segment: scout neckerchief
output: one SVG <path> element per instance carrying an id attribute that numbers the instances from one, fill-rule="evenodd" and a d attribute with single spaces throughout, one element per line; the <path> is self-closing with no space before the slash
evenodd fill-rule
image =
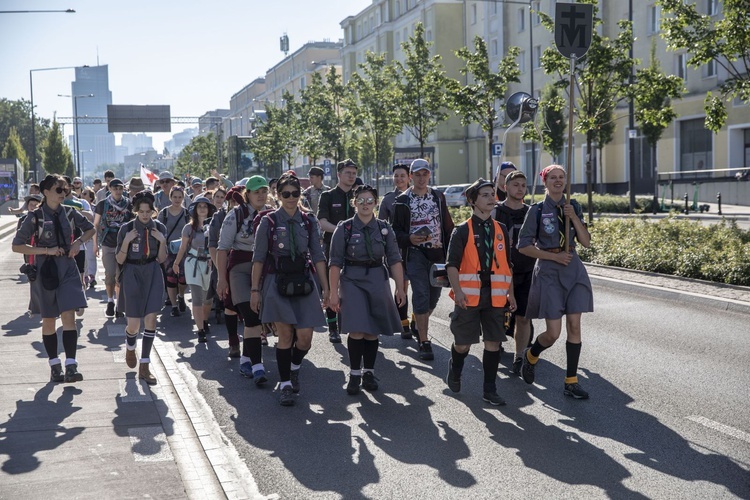
<path id="1" fill-rule="evenodd" d="M 296 240 L 294 228 L 295 225 L 293 217 L 289 222 L 290 246 L 291 259 L 296 261 L 296 255 L 297 251 L 296 246 Z"/>
<path id="2" fill-rule="evenodd" d="M 373 251 L 369 228 L 366 224 L 363 228 L 365 243 L 366 248 L 370 261 L 374 261 L 375 259 Z"/>
<path id="3" fill-rule="evenodd" d="M 493 242 L 490 227 L 491 219 L 489 219 L 483 223 L 485 235 L 485 257 L 486 267 L 489 271 L 491 269 L 492 259 L 494 253 L 493 248 Z"/>

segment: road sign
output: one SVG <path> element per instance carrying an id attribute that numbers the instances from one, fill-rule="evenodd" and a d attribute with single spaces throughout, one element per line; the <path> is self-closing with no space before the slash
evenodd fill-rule
<path id="1" fill-rule="evenodd" d="M 331 174 L 331 160 L 329 159 L 325 159 L 323 162 L 325 176 L 330 176 Z"/>
<path id="2" fill-rule="evenodd" d="M 554 36 L 557 49 L 564 56 L 571 59 L 574 55 L 579 60 L 588 50 L 591 43 L 593 28 L 593 5 L 578 3 L 557 3 L 555 9 L 555 29 Z"/>
<path id="3" fill-rule="evenodd" d="M 492 146 L 492 155 L 498 157 L 502 155 L 502 153 L 503 143 L 493 143 Z"/>

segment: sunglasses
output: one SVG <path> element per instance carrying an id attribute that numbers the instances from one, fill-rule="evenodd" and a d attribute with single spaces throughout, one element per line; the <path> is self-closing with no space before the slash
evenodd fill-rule
<path id="1" fill-rule="evenodd" d="M 70 193 L 70 190 L 66 188 L 58 187 L 57 187 L 53 190 L 58 194 L 60 194 L 65 193 L 66 195 Z"/>
<path id="2" fill-rule="evenodd" d="M 298 189 L 293 191 L 283 191 L 279 194 L 283 197 L 281 198 L 287 199 L 291 197 L 295 198 L 299 198 L 301 193 Z"/>
<path id="3" fill-rule="evenodd" d="M 363 204 L 372 205 L 375 203 L 375 199 L 373 197 L 363 198 L 360 197 L 355 200 L 355 203 L 359 205 L 365 205 Z"/>
<path id="4" fill-rule="evenodd" d="M 159 184 L 166 184 L 176 182 L 172 179 L 164 179 L 159 181 Z"/>

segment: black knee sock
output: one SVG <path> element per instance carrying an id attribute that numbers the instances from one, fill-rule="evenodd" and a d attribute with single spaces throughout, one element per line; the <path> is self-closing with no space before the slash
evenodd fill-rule
<path id="1" fill-rule="evenodd" d="M 142 342 L 141 358 L 150 358 L 150 353 L 154 342 L 155 334 L 155 330 L 144 330 Z"/>
<path id="2" fill-rule="evenodd" d="M 56 331 L 54 334 L 48 335 L 43 335 L 43 344 L 49 359 L 53 359 L 58 357 L 58 339 Z"/>
<path id="3" fill-rule="evenodd" d="M 234 346 L 239 345 L 238 328 L 238 316 L 225 314 L 225 325 L 227 330 L 229 343 L 230 346 Z"/>
<path id="4" fill-rule="evenodd" d="M 500 351 L 490 351 L 484 348 L 482 363 L 483 363 L 484 379 L 484 385 L 494 385 L 496 378 L 499 365 L 500 355 Z"/>
<path id="5" fill-rule="evenodd" d="M 126 332 L 126 341 L 127 345 L 132 347 L 136 345 L 137 338 L 138 334 L 138 332 L 132 333 L 128 332 L 126 328 L 125 334 Z"/>
<path id="6" fill-rule="evenodd" d="M 290 348 L 285 349 L 281 349 L 277 347 L 276 350 L 276 356 L 279 373 L 280 381 L 282 382 L 286 382 L 290 380 L 291 367 L 292 349 Z"/>
<path id="7" fill-rule="evenodd" d="M 462 372 L 464 366 L 464 362 L 470 351 L 463 353 L 458 352 L 455 348 L 455 344 L 452 344 L 451 349 L 451 355 L 453 371 L 456 376 L 460 376 Z"/>
<path id="8" fill-rule="evenodd" d="M 295 344 L 292 349 L 292 359 L 291 357 L 292 364 L 299 366 L 310 349 L 306 350 L 299 349 Z"/>
<path id="9" fill-rule="evenodd" d="M 538 338 L 537 338 L 532 345 L 530 349 L 530 353 L 532 356 L 539 357 L 541 353 L 549 347 L 550 346 L 544 346 L 540 343 Z"/>
<path id="10" fill-rule="evenodd" d="M 349 354 L 350 362 L 350 368 L 353 370 L 360 370 L 364 353 L 365 348 L 364 339 L 354 339 L 350 336 L 348 336 L 347 341 L 347 345 Z"/>
<path id="11" fill-rule="evenodd" d="M 337 316 L 336 312 L 329 308 L 328 309 L 327 307 L 326 312 L 327 321 L 329 329 L 333 329 L 337 330 L 338 329 L 337 320 Z"/>
<path id="12" fill-rule="evenodd" d="M 577 343 L 577 344 L 566 341 L 567 366 L 566 371 L 566 378 L 575 377 L 576 378 L 582 343 Z"/>
<path id="13" fill-rule="evenodd" d="M 363 363 L 365 369 L 372 370 L 374 369 L 379 347 L 379 343 L 378 339 L 372 340 L 363 339 L 364 343 Z"/>
<path id="14" fill-rule="evenodd" d="M 243 356 L 248 357 L 250 360 L 252 365 L 260 364 L 262 361 L 262 347 L 261 338 L 257 337 L 258 338 L 243 338 Z"/>
<path id="15" fill-rule="evenodd" d="M 63 345 L 67 360 L 68 359 L 75 359 L 76 355 L 77 347 L 77 340 L 78 332 L 75 330 L 63 330 L 62 335 Z"/>

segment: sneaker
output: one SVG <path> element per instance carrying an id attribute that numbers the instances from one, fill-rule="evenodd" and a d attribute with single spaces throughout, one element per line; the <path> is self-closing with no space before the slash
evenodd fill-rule
<path id="1" fill-rule="evenodd" d="M 63 382 L 65 378 L 63 372 L 62 365 L 59 363 L 51 366 L 51 370 L 50 381 L 53 382 Z"/>
<path id="2" fill-rule="evenodd" d="M 164 304 L 165 308 L 167 306 L 173 305 L 171 303 L 171 300 L 168 298 L 166 298 Z"/>
<path id="3" fill-rule="evenodd" d="M 281 406 L 293 406 L 295 403 L 295 398 L 294 393 L 292 387 L 287 385 L 281 389 L 279 398 L 279 402 Z"/>
<path id="4" fill-rule="evenodd" d="M 210 326 L 208 322 L 204 320 L 203 325 L 203 329 L 206 335 L 210 335 L 211 331 L 210 330 Z"/>
<path id="5" fill-rule="evenodd" d="M 418 342 L 419 340 L 419 338 L 417 326 L 415 320 L 412 320 L 410 323 L 410 329 L 414 337 Z"/>
<path id="6" fill-rule="evenodd" d="M 293 393 L 297 394 L 298 393 L 300 392 L 299 373 L 300 370 L 291 370 L 290 375 L 290 379 L 292 386 Z"/>
<path id="7" fill-rule="evenodd" d="M 267 338 L 267 333 L 263 332 L 262 331 L 260 336 L 261 340 L 261 345 L 264 346 L 268 346 L 269 344 Z"/>
<path id="8" fill-rule="evenodd" d="M 126 348 L 125 360 L 128 367 L 132 369 L 136 367 L 138 362 L 135 349 L 131 350 Z"/>
<path id="9" fill-rule="evenodd" d="M 341 337 L 337 329 L 330 329 L 329 334 L 329 339 L 330 343 L 341 343 L 342 341 Z"/>
<path id="10" fill-rule="evenodd" d="M 230 358 L 239 358 L 240 356 L 240 349 L 238 345 L 232 345 L 229 347 L 228 356 Z"/>
<path id="11" fill-rule="evenodd" d="M 240 363 L 240 368 L 239 370 L 241 375 L 246 378 L 252 379 L 253 377 L 252 365 L 250 362 Z"/>
<path id="12" fill-rule="evenodd" d="M 115 316 L 115 306 L 114 302 L 108 302 L 106 307 L 106 311 L 105 313 L 106 317 L 107 317 L 111 318 Z"/>
<path id="13" fill-rule="evenodd" d="M 67 365 L 65 369 L 64 382 L 68 383 L 73 382 L 79 382 L 83 380 L 83 375 L 77 371 L 77 364 L 71 364 Z"/>
<path id="14" fill-rule="evenodd" d="M 522 361 L 521 374 L 524 381 L 528 384 L 533 384 L 535 379 L 535 364 L 531 364 L 528 360 L 527 354 L 530 348 L 526 348 L 523 352 L 522 357 Z"/>
<path id="15" fill-rule="evenodd" d="M 513 362 L 512 367 L 512 373 L 515 375 L 520 376 L 522 367 L 523 361 L 521 357 L 517 357 Z"/>
<path id="16" fill-rule="evenodd" d="M 370 392 L 376 391 L 379 386 L 377 380 L 379 380 L 375 377 L 373 372 L 368 371 L 363 373 L 362 378 L 362 387 L 366 390 Z"/>
<path id="17" fill-rule="evenodd" d="M 422 360 L 429 361 L 434 359 L 434 355 L 432 349 L 430 341 L 420 342 L 419 349 L 419 358 Z"/>
<path id="18" fill-rule="evenodd" d="M 175 307 L 172 307 L 170 315 L 173 317 L 178 317 L 181 315 L 177 306 L 173 306 Z"/>
<path id="19" fill-rule="evenodd" d="M 115 318 L 122 318 L 126 315 L 117 309 L 116 308 L 115 314 Z"/>
<path id="20" fill-rule="evenodd" d="M 352 395 L 356 395 L 360 393 L 360 386 L 362 379 L 362 375 L 350 375 L 349 381 L 346 387 L 347 394 Z"/>
<path id="21" fill-rule="evenodd" d="M 576 399 L 588 399 L 589 395 L 577 382 L 572 384 L 565 384 L 564 393 L 566 396 L 570 396 Z"/>
<path id="22" fill-rule="evenodd" d="M 201 343 L 206 343 L 207 341 L 206 333 L 202 328 L 198 333 L 198 341 Z"/>
<path id="23" fill-rule="evenodd" d="M 185 312 L 186 310 L 186 304 L 183 296 L 179 296 L 179 294 L 177 298 L 178 303 L 178 307 L 180 312 Z"/>
<path id="24" fill-rule="evenodd" d="M 452 359 L 449 359 L 448 366 L 449 364 L 448 372 L 445 379 L 446 383 L 448 387 L 452 392 L 456 393 L 460 392 L 461 388 L 461 378 L 454 373 L 452 362 Z"/>
<path id="25" fill-rule="evenodd" d="M 91 276 L 91 278 L 89 282 L 89 289 L 93 289 L 92 290 L 96 287 L 97 283 L 97 282 L 93 276 Z"/>
<path id="26" fill-rule="evenodd" d="M 405 340 L 409 340 L 413 338 L 412 332 L 410 327 L 407 325 L 405 325 L 401 334 L 401 338 Z"/>
<path id="27" fill-rule="evenodd" d="M 253 374 L 254 382 L 256 386 L 260 386 L 268 381 L 265 370 L 261 369 L 259 369 L 253 372 Z"/>
<path id="28" fill-rule="evenodd" d="M 500 397 L 496 392 L 483 392 L 483 400 L 494 406 L 501 406 L 506 405 L 505 400 Z"/>

